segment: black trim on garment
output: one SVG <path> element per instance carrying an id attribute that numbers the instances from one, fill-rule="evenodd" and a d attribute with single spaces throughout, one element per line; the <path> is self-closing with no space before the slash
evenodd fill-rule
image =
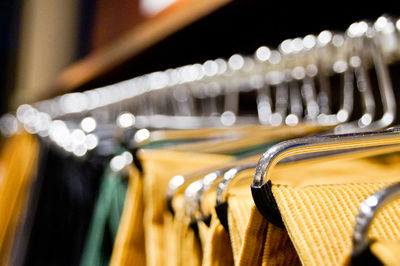
<path id="1" fill-rule="evenodd" d="M 260 212 L 264 217 L 266 219 L 271 223 L 281 228 L 285 228 L 283 221 L 276 202 L 271 190 L 272 184 L 270 180 L 267 182 L 260 186 L 251 185 L 251 190 L 254 202 Z"/>
<path id="2" fill-rule="evenodd" d="M 220 221 L 220 222 L 226 231 L 227 232 L 229 233 L 228 219 L 227 214 L 228 204 L 226 201 L 215 206 L 216 213 L 218 218 Z"/>
<path id="3" fill-rule="evenodd" d="M 361 252 L 355 253 L 353 252 L 351 256 L 351 265 L 354 266 L 363 266 L 367 265 L 372 266 L 381 266 L 383 265 L 379 259 L 372 253 L 370 249 L 371 245 L 374 242 L 370 242 Z"/>

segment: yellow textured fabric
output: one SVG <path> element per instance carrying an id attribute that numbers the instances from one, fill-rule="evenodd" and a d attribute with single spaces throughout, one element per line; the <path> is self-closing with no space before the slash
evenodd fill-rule
<path id="1" fill-rule="evenodd" d="M 234 264 L 231 243 L 229 237 L 229 235 L 223 227 L 218 218 L 214 210 L 213 212 L 212 210 L 210 226 L 207 232 L 206 240 L 203 244 L 203 253 L 202 266 L 219 266 L 232 265 Z"/>
<path id="2" fill-rule="evenodd" d="M 178 265 L 178 261 L 180 245 L 181 243 L 182 242 L 178 241 L 178 236 L 177 234 L 180 228 L 176 228 L 177 225 L 174 220 L 174 217 L 171 212 L 167 211 L 164 214 L 164 235 L 165 243 L 168 243 L 165 248 L 166 252 L 168 255 L 165 261 L 164 260 L 164 265 L 169 266 L 173 266 Z"/>
<path id="3" fill-rule="evenodd" d="M 240 252 L 238 261 L 235 265 L 260 265 L 262 261 L 262 253 L 266 237 L 267 227 L 268 223 L 252 203 L 251 210 L 247 225 L 244 234 L 243 239 L 243 243 Z"/>
<path id="4" fill-rule="evenodd" d="M 240 195 L 230 196 L 228 199 L 228 221 L 229 231 L 234 258 L 235 262 L 238 262 L 241 248 L 244 240 L 245 231 L 247 222 L 250 216 L 251 211 L 252 201 L 251 195 L 247 196 L 238 194 Z M 249 187 L 246 189 L 250 191 Z"/>
<path id="5" fill-rule="evenodd" d="M 303 265 L 338 265 L 350 253 L 352 248 L 351 241 L 355 218 L 359 209 L 359 204 L 369 196 L 378 190 L 391 184 L 389 183 L 370 183 L 366 184 L 324 185 L 301 187 L 292 187 L 280 185 L 273 186 L 272 190 L 288 232 Z M 400 203 L 388 205 L 374 221 L 371 228 L 370 235 L 374 238 L 392 240 L 400 239 L 400 230 L 397 229 L 400 222 Z"/>
<path id="6" fill-rule="evenodd" d="M 165 240 L 164 225 L 164 214 L 166 210 L 166 202 L 165 204 L 166 191 L 169 180 L 175 175 L 193 171 L 200 168 L 216 165 L 233 159 L 231 156 L 185 152 L 161 150 L 152 150 L 141 150 L 138 154 L 144 170 L 144 200 L 145 208 L 144 217 L 145 233 L 146 255 L 146 263 L 149 265 L 164 265 L 169 255 L 165 253 L 167 244 Z"/>
<path id="7" fill-rule="evenodd" d="M 165 248 L 165 254 L 168 254 L 167 259 L 163 262 L 167 265 L 180 265 L 189 263 L 189 259 L 181 260 L 186 257 L 192 259 L 192 263 L 199 263 L 201 260 L 201 252 L 199 252 L 198 245 L 200 244 L 202 250 L 204 250 L 205 246 L 209 244 L 207 241 L 208 235 L 210 231 L 210 227 L 203 222 L 199 222 L 197 225 L 198 229 L 198 235 L 194 237 L 191 228 L 188 233 L 183 233 L 183 221 L 187 219 L 185 211 L 185 204 L 183 196 L 184 188 L 183 187 L 177 191 L 173 198 L 172 203 L 175 213 L 174 217 L 167 209 L 164 214 L 164 235 L 165 243 L 168 243 Z M 229 161 L 217 166 L 202 168 L 199 170 L 192 171 L 189 173 L 181 173 L 188 177 L 190 176 L 199 178 L 210 172 L 228 165 L 234 166 L 231 159 Z M 211 203 L 207 206 L 206 213 L 209 214 L 214 209 L 215 203 L 215 192 L 208 195 L 206 202 Z M 259 156 L 239 160 L 244 163 L 250 161 L 252 162 L 257 160 Z M 187 224 L 185 230 L 189 228 Z M 195 261 L 191 258 L 196 258 Z M 186 248 L 188 247 L 194 247 L 192 248 Z"/>
<path id="8" fill-rule="evenodd" d="M 245 236 L 246 229 L 249 219 L 252 215 L 252 211 L 253 201 L 250 190 L 251 178 L 254 169 L 250 169 L 239 173 L 231 183 L 226 192 L 226 196 L 228 205 L 228 221 L 229 231 L 235 263 L 238 266 L 240 259 L 240 255 Z M 262 253 L 260 248 L 258 256 Z M 256 261 L 256 258 L 250 258 L 254 261 Z"/>
<path id="9" fill-rule="evenodd" d="M 299 259 L 286 231 L 267 222 L 254 205 L 250 189 L 251 174 L 255 171 L 252 169 L 241 172 L 234 180 L 234 184 L 230 186 L 227 192 L 228 210 L 228 216 L 229 232 L 236 265 L 300 265 Z"/>
<path id="10" fill-rule="evenodd" d="M 169 244 L 165 249 L 169 257 L 167 261 L 168 265 L 186 265 L 189 263 L 201 263 L 201 254 L 198 250 L 199 243 L 203 251 L 208 250 L 209 254 L 204 254 L 207 258 L 205 261 L 203 258 L 203 265 L 221 265 L 233 262 L 232 255 L 227 250 L 231 251 L 229 236 L 220 223 L 214 210 L 216 195 L 214 189 L 214 193 L 206 193 L 204 201 L 207 203 L 205 207 L 206 213 L 212 213 L 213 226 L 207 226 L 204 222 L 200 221 L 197 225 L 198 229 L 198 237 L 192 234 L 193 230 L 189 229 L 187 217 L 185 213 L 185 205 L 182 192 L 175 194 L 172 203 L 175 214 L 174 218 L 168 210 L 164 216 L 165 238 Z M 240 160 L 241 163 L 252 162 L 257 160 L 259 156 L 255 157 L 256 156 Z M 219 169 L 224 166 L 219 165 L 216 169 Z M 208 168 L 207 174 L 213 170 Z M 228 164 L 235 165 L 230 162 L 224 164 Z M 198 176 L 203 177 L 205 173 Z M 186 225 L 182 222 L 186 220 Z M 220 247 L 222 245 L 223 249 Z M 216 248 L 211 248 L 211 246 Z"/>
<path id="11" fill-rule="evenodd" d="M 210 224 L 208 225 L 203 221 L 198 221 L 197 225 L 199 234 L 199 237 L 203 253 L 202 258 L 202 266 L 211 265 L 233 265 L 233 257 L 230 243 L 229 234 L 225 230 L 219 220 L 215 212 L 216 194 L 216 188 L 217 182 L 215 182 L 211 188 L 204 193 L 202 200 L 202 205 L 201 207 L 205 215 L 210 215 Z M 183 208 L 184 205 L 176 199 L 182 198 L 181 194 L 179 194 L 174 196 L 174 209 Z M 211 172 L 213 170 L 209 170 L 207 173 Z M 217 167 L 219 170 L 222 166 Z"/>
<path id="12" fill-rule="evenodd" d="M 208 240 L 207 240 L 210 230 L 210 225 L 208 225 L 203 221 L 199 221 L 197 224 L 198 228 L 198 232 L 200 241 L 201 247 L 204 248 Z M 204 249 L 203 250 L 204 252 Z"/>
<path id="13" fill-rule="evenodd" d="M 262 266 L 279 265 L 302 265 L 292 243 L 288 235 L 286 230 L 275 226 L 273 224 L 269 223 L 267 227 L 266 237 L 265 242 L 262 260 Z"/>
<path id="14" fill-rule="evenodd" d="M 194 230 L 190 226 L 190 217 L 178 215 L 175 220 L 177 225 L 180 229 L 178 235 L 179 238 L 178 241 L 181 241 L 181 248 L 178 252 L 178 265 L 198 266 L 201 265 L 201 260 L 202 254 L 201 250 L 200 241 L 196 235 Z"/>
<path id="15" fill-rule="evenodd" d="M 272 186 L 272 191 L 278 206 L 287 230 L 303 265 L 338 265 L 350 254 L 352 233 L 355 219 L 359 209 L 359 204 L 371 194 L 395 181 L 400 180 L 400 162 L 398 153 L 394 153 L 377 156 L 375 152 L 373 157 L 356 159 L 347 161 L 333 159 L 327 160 L 312 160 L 306 163 L 297 163 L 279 166 L 271 172 Z M 400 221 L 400 205 L 394 204 L 385 209 L 376 219 L 370 235 L 375 238 L 394 240 L 399 238 L 400 234 L 396 227 Z M 338 183 L 344 175 L 356 182 L 350 183 L 346 181 L 342 184 Z M 287 180 L 302 179 L 298 182 L 288 182 L 284 184 L 279 184 L 280 178 Z M 368 182 L 361 182 L 363 176 L 368 177 Z M 308 179 L 313 180 L 317 185 L 311 185 Z"/>
<path id="16" fill-rule="evenodd" d="M 174 197 L 173 204 L 175 212 L 174 217 L 169 211 L 165 211 L 164 216 L 164 233 L 166 246 L 165 247 L 165 252 L 166 256 L 164 265 L 189 265 L 196 266 L 201 264 L 201 247 L 200 240 L 190 226 L 190 218 L 185 213 L 183 195 L 180 194 Z"/>
<path id="17" fill-rule="evenodd" d="M 14 238 L 15 232 L 20 221 L 20 218 L 24 210 L 23 209 L 29 194 L 29 189 L 33 180 L 36 169 L 39 150 L 39 145 L 36 139 L 27 133 L 16 135 L 6 141 L 1 151 L 0 166 L 0 254 L 0 265 L 7 264 Z"/>
<path id="18" fill-rule="evenodd" d="M 372 243 L 370 247 L 371 252 L 381 261 L 383 265 L 388 266 L 395 266 L 400 264 L 400 245 L 398 241 L 380 240 Z"/>
<path id="19" fill-rule="evenodd" d="M 123 211 L 120 223 L 114 245 L 110 262 L 111 266 L 116 265 L 145 265 L 145 247 L 144 242 L 143 219 L 143 207 L 144 209 L 143 200 L 143 181 L 138 170 L 133 166 L 129 166 L 129 182 Z"/>
<path id="20" fill-rule="evenodd" d="M 301 265 L 300 261 L 290 239 L 285 230 L 268 223 L 258 210 L 254 204 L 253 204 L 248 222 L 245 231 L 243 243 L 240 252 L 239 260 L 237 264 L 238 265 Z"/>

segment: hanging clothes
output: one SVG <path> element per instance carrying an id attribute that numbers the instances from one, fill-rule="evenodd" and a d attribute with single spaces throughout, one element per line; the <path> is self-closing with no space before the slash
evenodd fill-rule
<path id="1" fill-rule="evenodd" d="M 128 169 L 129 174 L 128 181 L 128 185 L 124 207 L 114 244 L 110 261 L 110 265 L 146 265 L 144 237 L 144 232 L 143 215 L 144 211 L 143 192 L 143 180 L 141 175 L 134 165 L 131 165 Z"/>
<path id="2" fill-rule="evenodd" d="M 94 207 L 94 211 L 89 228 L 85 246 L 80 265 L 84 266 L 95 265 L 109 265 L 111 255 L 120 220 L 124 206 L 125 197 L 128 181 L 121 172 L 115 172 L 108 168 L 105 172 L 102 179 L 99 191 L 99 194 Z"/>
<path id="3" fill-rule="evenodd" d="M 364 159 L 342 160 L 338 163 L 333 159 L 305 163 L 301 166 L 295 164 L 282 167 L 281 171 L 277 168 L 275 173 L 273 172 L 272 177 L 276 184 L 271 187 L 282 217 L 287 232 L 303 265 L 337 265 L 351 253 L 351 238 L 353 227 L 359 204 L 369 195 L 390 183 L 399 176 L 398 163 L 398 154 L 394 154 L 391 163 L 378 157 Z M 399 204 L 394 204 L 387 207 L 376 220 L 371 232 L 372 237 L 395 240 L 400 237 L 396 228 L 400 218 Z M 300 166 L 304 175 L 303 181 L 298 179 L 290 185 L 290 181 L 299 172 Z M 279 184 L 280 178 L 287 180 Z M 309 183 L 308 177 L 313 180 Z"/>
<path id="4" fill-rule="evenodd" d="M 183 152 L 160 150 L 141 150 L 139 155 L 144 171 L 144 200 L 145 206 L 144 219 L 145 231 L 146 253 L 146 265 L 161 265 L 165 263 L 169 257 L 165 252 L 168 245 L 164 237 L 164 222 L 163 215 L 166 209 L 165 196 L 167 186 L 170 179 L 175 175 L 186 172 L 193 171 L 193 169 L 216 165 L 220 163 L 232 160 L 232 156 L 213 154 L 205 154 L 190 152 Z"/>
<path id="5" fill-rule="evenodd" d="M 30 187 L 35 179 L 39 153 L 39 143 L 35 137 L 26 133 L 21 133 L 7 140 L 2 148 L 0 156 L 0 246 L 0 264 L 5 265 L 9 263 L 11 252 L 18 228 L 25 215 L 25 208 L 30 192 Z"/>
<path id="6" fill-rule="evenodd" d="M 39 194 L 29 203 L 27 208 L 37 204 L 36 210 L 32 217 L 32 223 L 29 237 L 26 235 L 28 245 L 24 253 L 13 256 L 19 263 L 13 265 L 79 265 L 88 229 L 92 215 L 95 201 L 98 193 L 100 177 L 104 168 L 105 158 L 95 157 L 95 156 L 84 161 L 62 153 L 54 147 L 50 147 L 44 163 L 42 163 L 38 178 L 41 187 L 35 192 Z"/>

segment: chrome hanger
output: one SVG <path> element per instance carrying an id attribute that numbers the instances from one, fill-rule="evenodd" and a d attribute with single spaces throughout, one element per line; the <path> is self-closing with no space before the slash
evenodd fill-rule
<path id="1" fill-rule="evenodd" d="M 280 227 L 284 227 L 278 208 L 271 191 L 271 170 L 282 160 L 289 157 L 307 154 L 317 153 L 319 154 L 334 151 L 346 151 L 356 150 L 361 148 L 382 147 L 386 145 L 391 145 L 400 144 L 400 129 L 394 128 L 382 131 L 345 134 L 335 135 L 315 136 L 290 140 L 279 143 L 270 148 L 263 154 L 256 167 L 253 181 L 251 188 L 254 201 L 259 210 L 267 220 Z"/>
<path id="2" fill-rule="evenodd" d="M 220 170 L 221 166 L 214 166 L 216 167 L 211 167 L 200 170 L 189 174 L 183 175 L 177 175 L 172 178 L 171 179 L 168 184 L 166 195 L 167 202 L 168 208 L 173 214 L 174 212 L 172 205 L 172 201 L 174 196 L 180 192 L 185 191 L 190 184 L 196 181 L 209 174 L 210 176 L 213 175 L 209 173 L 213 173 L 217 174 Z M 229 162 L 227 166 L 229 170 L 234 164 L 234 162 Z M 191 194 L 191 192 L 187 193 Z"/>
<path id="3" fill-rule="evenodd" d="M 351 67 L 354 69 L 358 83 L 358 87 L 363 97 L 362 97 L 365 112 L 359 121 L 365 121 L 368 116 L 372 120 L 373 115 L 374 103 L 372 94 L 366 80 L 366 74 L 365 70 L 359 61 L 360 57 L 353 56 L 349 58 L 350 67 L 346 64 L 345 68 L 340 69 L 340 65 L 332 68 L 337 73 L 343 73 L 344 81 L 343 94 L 344 94 L 342 106 L 336 115 L 328 115 L 324 114 L 326 119 L 327 115 L 333 117 L 338 121 L 334 123 L 344 122 L 348 120 L 351 114 L 351 111 L 353 107 L 353 76 Z M 254 165 L 244 165 L 233 168 L 229 171 L 224 170 L 226 173 L 222 179 L 218 188 L 218 195 L 217 205 L 223 203 L 225 190 L 238 173 L 244 170 L 250 169 Z M 334 38 L 328 38 L 331 40 L 336 38 L 336 45 L 337 46 L 342 46 L 345 41 L 343 36 L 339 35 L 334 35 Z M 201 192 L 197 194 L 198 197 L 197 202 L 201 201 L 201 197 L 202 193 Z M 348 57 L 349 57 L 348 52 L 345 52 L 345 61 L 339 62 L 346 62 Z M 338 39 L 342 39 L 342 44 L 338 45 Z M 268 106 L 269 103 L 264 101 L 264 106 Z M 215 173 L 211 173 L 211 176 L 215 176 Z M 207 185 L 203 187 L 207 190 Z M 354 41 L 352 39 L 346 42 Z M 339 61 L 334 62 L 338 63 Z"/>
<path id="4" fill-rule="evenodd" d="M 358 127 L 351 129 L 358 131 L 377 130 L 385 128 L 389 126 L 394 122 L 396 115 L 396 103 L 388 69 L 382 51 L 381 42 L 379 38 L 378 29 L 363 21 L 359 22 L 353 23 L 346 32 L 348 36 L 355 39 L 363 42 L 367 51 L 367 56 L 370 57 L 376 70 L 383 109 L 383 114 L 381 118 L 375 121 L 372 120 L 373 109 L 375 105 L 369 99 L 373 99 L 372 94 L 368 89 L 368 76 L 362 64 L 356 63 L 356 72 L 361 80 L 357 84 L 361 86 L 360 91 L 364 93 L 367 98 L 363 103 L 366 109 L 370 111 L 363 115 L 358 122 Z M 336 132 L 340 132 L 343 127 L 347 127 L 344 125 L 336 129 Z"/>
<path id="5" fill-rule="evenodd" d="M 223 198 L 224 195 L 219 192 L 224 191 L 230 180 L 227 181 L 228 177 L 234 177 L 236 173 L 243 171 L 248 169 L 255 168 L 256 163 L 250 163 L 243 165 L 234 167 L 232 162 L 232 165 L 227 167 L 221 168 L 217 170 L 212 172 L 208 172 L 203 178 L 196 181 L 195 189 L 189 185 L 185 191 L 185 195 L 187 195 L 188 200 L 186 203 L 186 209 L 190 210 L 191 218 L 194 221 L 202 221 L 207 220 L 210 214 L 205 212 L 202 207 L 203 196 L 209 189 L 217 184 L 217 191 L 216 206 L 217 214 L 221 221 L 226 219 L 220 217 L 226 217 L 225 209 L 219 211 L 219 206 L 224 203 Z M 222 225 L 228 230 L 227 223 Z"/>
<path id="6" fill-rule="evenodd" d="M 386 205 L 396 199 L 400 196 L 400 183 L 395 183 L 395 184 L 380 190 L 376 192 L 370 196 L 361 203 L 358 215 L 355 221 L 355 223 L 352 240 L 353 248 L 352 252 L 351 259 L 354 265 L 361 265 L 357 262 L 362 260 L 365 255 L 369 252 L 369 246 L 371 242 L 368 237 L 368 233 L 371 226 L 373 220 L 379 212 Z"/>

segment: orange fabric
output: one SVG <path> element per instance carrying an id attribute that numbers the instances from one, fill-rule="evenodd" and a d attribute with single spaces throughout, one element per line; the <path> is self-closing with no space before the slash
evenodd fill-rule
<path id="1" fill-rule="evenodd" d="M 302 265 L 292 243 L 288 235 L 286 230 L 275 226 L 269 223 L 267 229 L 263 255 L 262 264 L 263 266 L 286 265 Z"/>
<path id="2" fill-rule="evenodd" d="M 219 220 L 214 210 L 213 211 L 209 228 L 207 240 L 203 246 L 203 266 L 219 266 L 232 265 L 234 264 L 231 243 L 230 244 L 229 234 L 225 230 Z"/>
<path id="3" fill-rule="evenodd" d="M 267 228 L 268 223 L 255 206 L 253 205 L 251 208 L 251 212 L 248 221 L 244 234 L 244 239 L 241 248 L 238 260 L 237 265 L 260 265 L 262 261 L 262 255 L 263 247 L 266 238 Z"/>
<path id="4" fill-rule="evenodd" d="M 143 201 L 143 180 L 138 170 L 133 165 L 129 169 L 129 182 L 123 211 L 120 223 L 114 245 L 110 263 L 111 266 L 124 265 L 146 265 L 145 256 L 144 234 L 143 227 L 143 210 L 144 206 Z"/>
<path id="5" fill-rule="evenodd" d="M 39 144 L 35 138 L 27 133 L 23 133 L 14 136 L 5 142 L 0 155 L 0 243 L 0 264 L 7 264 L 13 243 L 15 233 L 21 218 L 24 212 L 24 205 L 28 199 L 29 189 L 34 179 L 34 175 L 36 172 L 37 162 L 39 151 Z"/>
<path id="6" fill-rule="evenodd" d="M 164 265 L 170 254 L 166 253 L 166 248 L 169 243 L 165 243 L 164 214 L 166 210 L 166 205 L 165 200 L 168 183 L 172 177 L 178 174 L 182 174 L 193 171 L 200 168 L 216 165 L 233 159 L 231 156 L 218 155 L 212 154 L 205 154 L 189 152 L 182 152 L 162 150 L 141 150 L 138 154 L 144 170 L 144 201 L 145 207 L 144 216 L 146 255 L 146 263 L 149 265 Z"/>

